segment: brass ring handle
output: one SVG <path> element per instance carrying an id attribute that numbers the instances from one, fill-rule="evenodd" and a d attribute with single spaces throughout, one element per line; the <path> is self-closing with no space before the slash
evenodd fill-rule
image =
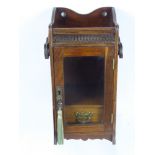
<path id="1" fill-rule="evenodd" d="M 120 37 L 119 39 L 118 48 L 118 52 L 119 58 L 123 58 L 123 46 L 121 42 L 120 41 Z"/>
<path id="2" fill-rule="evenodd" d="M 44 55 L 45 59 L 48 59 L 50 55 L 49 47 L 48 38 L 46 38 L 46 41 L 44 45 Z"/>
<path id="3" fill-rule="evenodd" d="M 93 114 L 92 112 L 76 112 L 75 114 L 75 118 L 78 123 L 84 123 L 82 124 L 87 123 L 91 122 L 91 121 Z"/>
<path id="4" fill-rule="evenodd" d="M 119 58 L 123 58 L 123 47 L 121 41 L 118 46 L 119 46 L 119 51 L 118 52 Z"/>

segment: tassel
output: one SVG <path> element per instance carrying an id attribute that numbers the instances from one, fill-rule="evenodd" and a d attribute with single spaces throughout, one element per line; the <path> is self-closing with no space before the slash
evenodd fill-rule
<path id="1" fill-rule="evenodd" d="M 62 110 L 59 108 L 57 112 L 57 140 L 58 144 L 61 144 L 59 145 L 63 144 L 64 138 L 63 124 L 62 114 Z"/>

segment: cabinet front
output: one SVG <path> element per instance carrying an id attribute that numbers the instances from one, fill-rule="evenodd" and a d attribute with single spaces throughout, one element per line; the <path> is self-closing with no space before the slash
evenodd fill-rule
<path id="1" fill-rule="evenodd" d="M 54 68 L 55 80 L 54 78 L 55 85 L 56 97 L 59 95 L 62 97 L 62 108 L 63 114 L 64 132 L 66 135 L 72 133 L 88 134 L 93 132 L 98 133 L 107 132 L 112 130 L 111 122 L 112 120 L 113 94 L 114 76 L 113 68 L 114 70 L 114 47 L 55 47 L 53 51 L 54 61 Z"/>

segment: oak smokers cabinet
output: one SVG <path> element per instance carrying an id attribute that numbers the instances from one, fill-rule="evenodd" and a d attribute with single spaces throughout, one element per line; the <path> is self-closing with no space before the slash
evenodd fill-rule
<path id="1" fill-rule="evenodd" d="M 109 139 L 114 145 L 115 143 L 116 108 L 116 98 L 117 74 L 118 54 L 121 59 L 123 57 L 122 50 L 122 45 L 119 38 L 119 27 L 116 21 L 115 9 L 111 7 L 103 7 L 105 8 L 100 8 L 88 14 L 79 14 L 67 8 L 53 8 L 52 20 L 49 26 L 49 32 L 44 48 L 45 59 L 50 58 L 52 82 L 54 127 L 54 144 L 63 144 L 63 139 L 81 139 L 85 140 L 89 139 Z"/>

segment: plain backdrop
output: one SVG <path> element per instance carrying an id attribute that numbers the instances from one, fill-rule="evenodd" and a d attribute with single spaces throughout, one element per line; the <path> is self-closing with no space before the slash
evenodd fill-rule
<path id="1" fill-rule="evenodd" d="M 6 1 L 2 3 L 0 16 L 2 21 L 0 30 L 1 42 L 0 70 L 1 74 L 0 79 L 0 102 L 2 107 L 0 109 L 0 135 L 1 142 L 0 153 L 6 155 L 10 154 L 35 155 L 46 155 L 50 154 L 57 155 L 62 154 L 66 155 L 87 154 L 123 155 L 144 154 L 154 154 L 154 145 L 153 140 L 155 137 L 154 132 L 155 128 L 154 123 L 154 89 L 155 84 L 154 67 L 154 25 L 152 15 L 154 12 L 153 3 L 148 0 L 147 2 L 115 0 L 95 1 L 82 0 L 76 1 L 69 0 L 51 1 L 21 0 L 23 1 Z M 52 102 L 50 70 L 50 61 L 44 59 L 43 50 L 43 45 L 48 32 L 48 25 L 51 19 L 52 7 L 59 6 L 70 8 L 80 13 L 88 13 L 97 8 L 104 6 L 112 6 L 116 8 L 117 20 L 120 27 L 120 35 L 124 50 L 124 58 L 119 60 L 117 107 L 116 145 L 112 145 L 108 140 L 90 140 L 86 141 L 78 140 L 65 140 L 64 146 L 53 146 Z"/>

